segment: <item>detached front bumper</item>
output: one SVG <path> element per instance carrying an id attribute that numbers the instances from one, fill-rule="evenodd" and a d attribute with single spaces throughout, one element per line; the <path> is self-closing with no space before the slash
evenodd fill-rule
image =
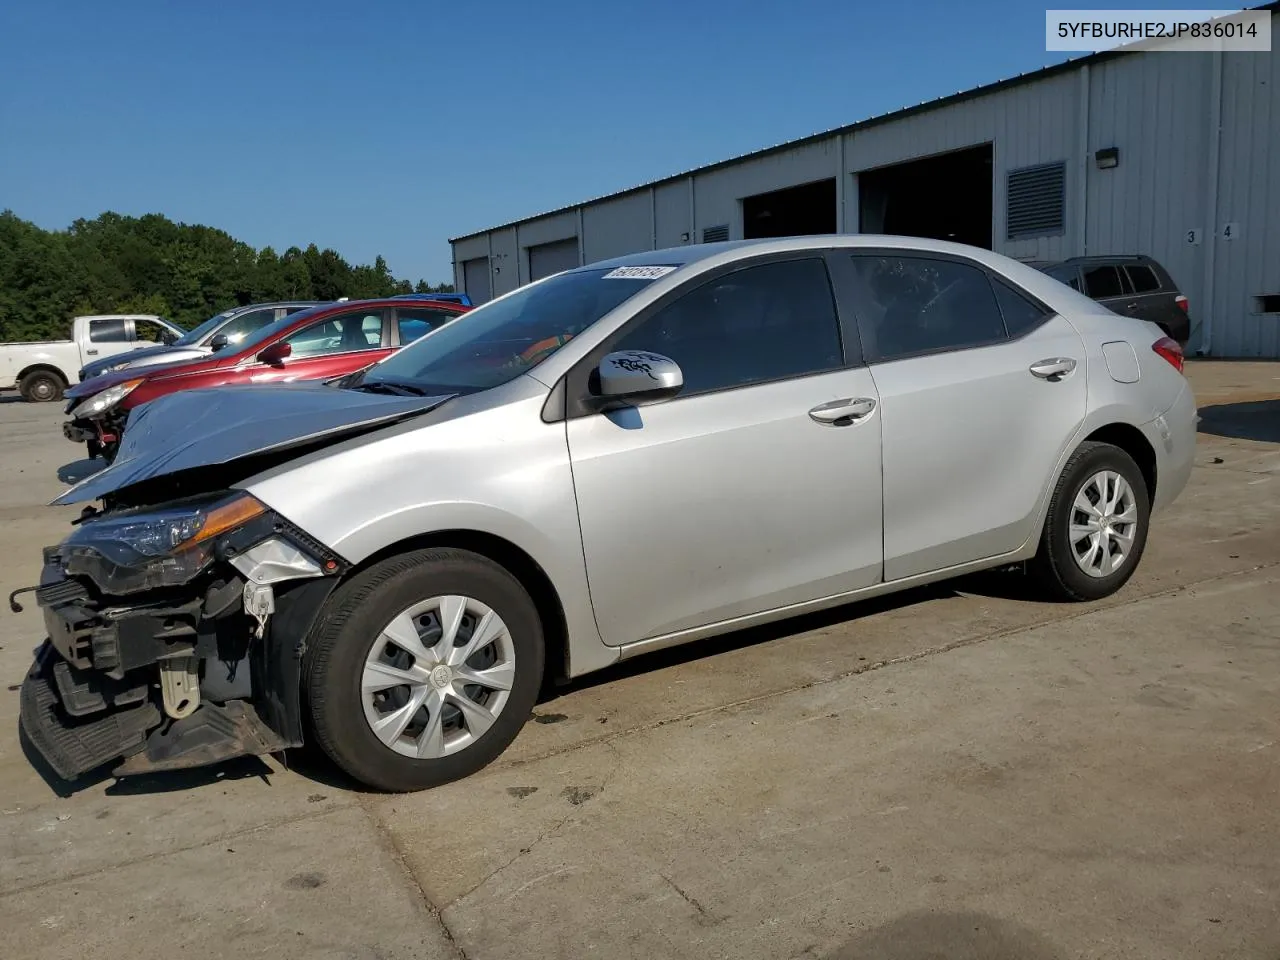
<path id="1" fill-rule="evenodd" d="M 117 605 L 95 597 L 79 581 L 65 577 L 50 548 L 36 595 L 50 637 L 39 647 L 21 687 L 20 724 L 30 741 L 58 776 L 69 781 L 118 760 L 111 773 L 121 776 L 202 766 L 245 755 L 263 755 L 302 745 L 301 658 L 312 621 L 336 584 L 333 577 L 278 583 L 275 594 L 276 608 L 261 639 L 255 636 L 253 620 L 245 613 L 241 601 L 245 580 L 235 573 L 175 598 Z M 190 678 L 193 711 L 175 718 L 161 690 L 177 676 Z"/>

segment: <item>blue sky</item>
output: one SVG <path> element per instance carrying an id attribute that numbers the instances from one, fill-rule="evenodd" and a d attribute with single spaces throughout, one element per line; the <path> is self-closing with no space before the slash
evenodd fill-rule
<path id="1" fill-rule="evenodd" d="M 0 205 L 49 229 L 110 209 L 127 214 L 153 212 L 219 227 L 256 246 L 329 245 L 355 263 L 383 254 L 398 277 L 451 280 L 448 238 L 1057 62 L 1066 55 L 1044 51 L 1045 6 L 1011 0 L 916 2 L 660 0 L 628 5 L 578 1 L 363 0 L 195 0 L 179 3 L 132 0 L 6 0 L 0 7 Z"/>

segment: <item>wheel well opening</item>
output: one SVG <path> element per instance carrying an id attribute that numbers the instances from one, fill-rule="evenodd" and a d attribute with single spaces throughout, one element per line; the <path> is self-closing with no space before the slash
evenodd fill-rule
<path id="1" fill-rule="evenodd" d="M 448 530 L 406 539 L 387 546 L 353 567 L 347 577 L 358 573 L 390 557 L 415 550 L 435 547 L 467 550 L 482 555 L 500 565 L 515 577 L 528 592 L 538 612 L 546 642 L 544 680 L 560 683 L 567 682 L 569 664 L 567 624 L 560 599 L 549 577 L 538 563 L 522 549 L 501 537 L 476 531 L 462 530 Z"/>
<path id="2" fill-rule="evenodd" d="M 14 381 L 19 382 L 32 373 L 41 372 L 49 373 L 58 379 L 64 386 L 68 386 L 68 380 L 61 370 L 53 366 L 42 364 L 33 364 L 20 371 Z"/>
<path id="3" fill-rule="evenodd" d="M 1155 451 L 1140 430 L 1130 424 L 1114 423 L 1098 428 L 1085 439 L 1111 444 L 1120 448 L 1130 455 L 1139 467 L 1147 490 L 1149 503 L 1154 501 L 1157 484 L 1157 468 Z"/>

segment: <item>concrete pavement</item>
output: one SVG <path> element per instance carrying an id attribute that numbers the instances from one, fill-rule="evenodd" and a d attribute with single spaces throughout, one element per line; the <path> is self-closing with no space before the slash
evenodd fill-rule
<path id="1" fill-rule="evenodd" d="M 0 921 L 7 957 L 417 957 L 711 957 L 1047 960 L 1060 957 L 1204 957 L 1277 959 L 1280 941 L 1280 463 L 1280 365 L 1200 362 L 1188 364 L 1205 420 L 1192 485 L 1154 526 L 1141 569 L 1121 594 L 1095 605 L 1048 605 L 1027 600 L 1016 577 L 987 575 L 650 656 L 580 682 L 539 707 L 536 719 L 495 766 L 464 782 L 414 796 L 366 796 L 315 760 L 246 761 L 198 774 L 82 785 L 62 797 L 33 770 L 16 739 L 17 692 L 0 690 Z M 77 453 L 58 433 L 55 405 L 0 404 L 0 587 L 7 592 L 34 579 L 41 544 L 59 539 L 73 511 L 39 507 L 59 490 L 55 469 Z M 42 632 L 31 609 L 0 624 L 0 674 L 16 685 Z"/>

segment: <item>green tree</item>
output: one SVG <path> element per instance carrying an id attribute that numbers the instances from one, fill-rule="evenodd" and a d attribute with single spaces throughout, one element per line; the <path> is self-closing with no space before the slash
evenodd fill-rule
<path id="1" fill-rule="evenodd" d="M 333 249 L 291 246 L 279 256 L 271 246 L 257 250 L 224 231 L 209 226 L 176 222 L 158 213 L 131 218 L 108 210 L 92 220 L 76 219 L 66 230 L 46 231 L 6 210 L 0 213 L 0 341 L 48 339 L 68 336 L 70 320 L 78 314 L 120 312 L 157 313 L 189 328 L 220 311 L 242 304 L 280 299 L 323 299 L 380 297 L 416 289 L 425 292 L 453 290 L 451 283 L 432 286 L 394 277 L 382 255 L 371 265 L 352 265 Z"/>

